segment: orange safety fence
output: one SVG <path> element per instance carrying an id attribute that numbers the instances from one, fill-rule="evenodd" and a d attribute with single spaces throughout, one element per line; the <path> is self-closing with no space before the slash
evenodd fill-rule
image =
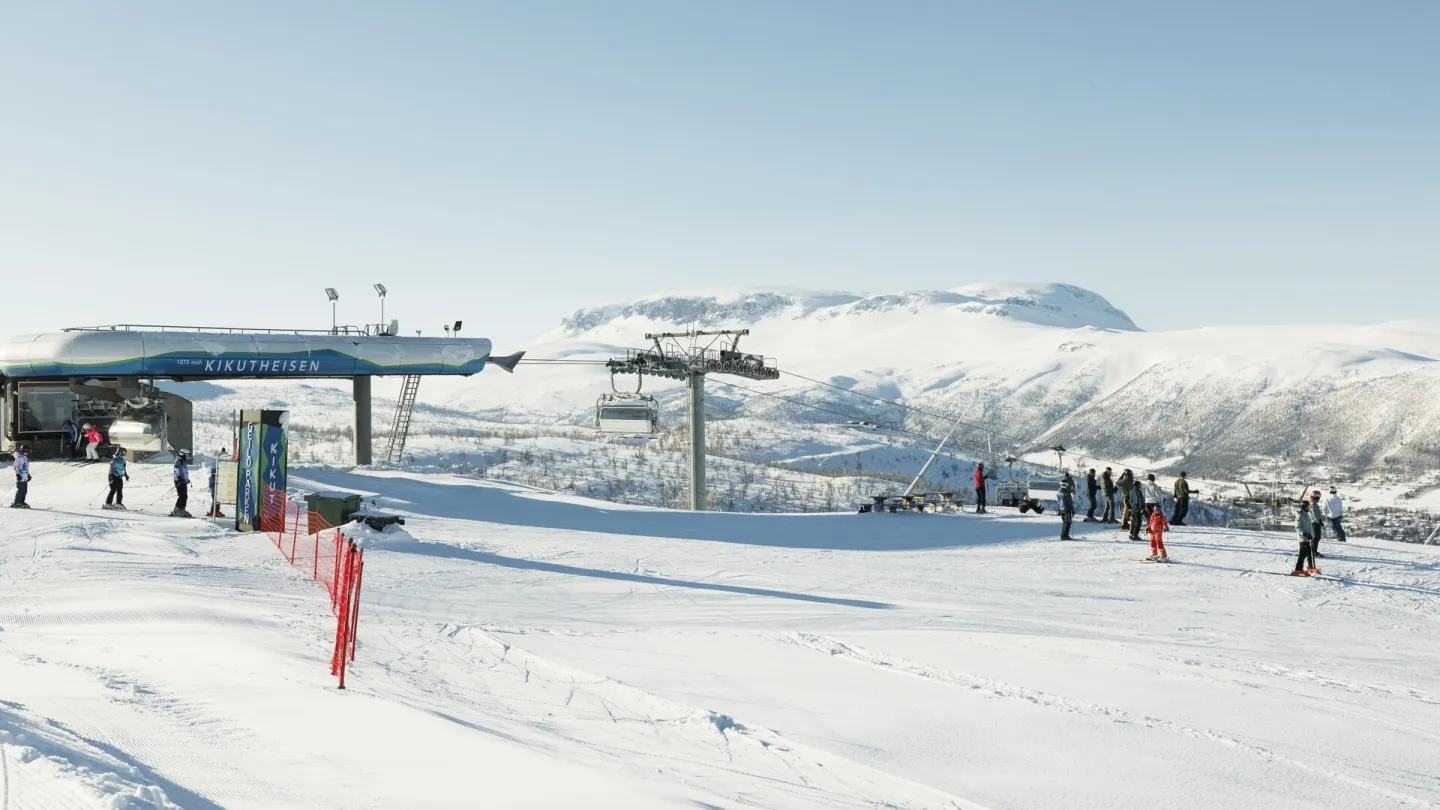
<path id="1" fill-rule="evenodd" d="M 284 491 L 264 487 L 261 508 L 261 528 L 291 565 L 312 577 L 326 588 L 337 623 L 331 666 L 332 674 L 338 677 L 341 690 L 345 687 L 346 666 L 354 660 L 358 625 L 360 591 L 363 577 L 363 548 L 345 537 L 319 514 L 308 510 L 305 504 L 290 499 Z"/>

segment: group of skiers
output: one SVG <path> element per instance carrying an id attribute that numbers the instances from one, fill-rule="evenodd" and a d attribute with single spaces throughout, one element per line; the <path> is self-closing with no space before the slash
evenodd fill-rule
<path id="1" fill-rule="evenodd" d="M 107 467 L 107 479 L 108 491 L 102 508 L 109 510 L 124 510 L 124 484 L 131 479 L 128 473 L 128 454 L 125 448 L 117 448 Z M 169 517 L 193 517 L 187 510 L 191 457 L 189 449 L 181 449 L 176 454 L 172 469 L 172 480 L 176 496 L 175 505 Z M 27 501 L 29 485 L 33 478 L 30 465 L 30 447 L 21 444 L 16 450 L 13 465 L 16 482 L 15 492 L 11 508 L 30 509 Z M 210 468 L 209 486 L 213 502 L 216 495 L 218 465 L 212 464 Z M 211 510 L 211 516 L 222 516 L 216 503 Z M 97 438 L 87 445 L 87 453 L 100 442 Z M 222 449 L 217 455 L 217 459 L 226 452 Z"/>
<path id="2" fill-rule="evenodd" d="M 105 440 L 93 424 L 87 423 L 78 426 L 71 420 L 66 419 L 63 425 L 63 429 L 66 435 L 66 453 L 69 458 L 78 458 L 83 454 L 88 461 L 99 461 L 98 447 Z"/>
<path id="3" fill-rule="evenodd" d="M 1162 500 L 1163 491 L 1152 473 L 1139 482 L 1132 470 L 1125 469 L 1117 478 L 1108 466 L 1099 476 L 1093 467 L 1085 475 L 1085 485 L 1088 507 L 1083 522 L 1118 523 L 1131 540 L 1140 541 L 1142 528 L 1148 532 L 1151 550 L 1148 560 L 1162 562 L 1169 560 L 1163 537 L 1173 526 L 1186 526 L 1191 497 L 1200 491 L 1191 487 L 1186 471 L 1182 471 L 1170 490 L 1174 504 L 1170 519 L 1164 516 Z M 1314 490 L 1300 504 L 1296 525 L 1300 541 L 1300 552 L 1293 574 L 1302 576 L 1320 574 L 1314 558 L 1325 556 L 1318 550 L 1325 524 L 1329 524 L 1338 542 L 1347 542 L 1343 525 L 1344 505 L 1335 488 L 1331 488 L 1329 497 L 1323 500 L 1320 490 Z M 1076 510 L 1077 487 L 1072 475 L 1067 471 L 1062 477 L 1058 496 L 1061 521 L 1060 540 L 1073 540 L 1070 533 Z M 975 487 L 978 513 L 986 512 L 985 466 L 981 462 L 975 469 Z M 1120 501 L 1119 518 L 1116 518 L 1116 495 Z"/>

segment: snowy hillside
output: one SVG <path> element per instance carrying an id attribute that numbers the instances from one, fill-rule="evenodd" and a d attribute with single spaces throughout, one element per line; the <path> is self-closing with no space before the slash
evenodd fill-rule
<path id="1" fill-rule="evenodd" d="M 732 419 L 730 436 L 755 438 L 712 447 L 721 480 L 770 476 L 773 494 L 792 484 L 800 489 L 772 500 L 725 496 L 752 509 L 827 508 L 829 482 L 814 477 L 778 481 L 773 465 L 890 475 L 908 480 L 955 417 L 977 426 L 958 430 L 948 456 L 953 466 L 1016 455 L 1044 465 L 1055 462 L 1049 446 L 1062 443 L 1076 465 L 1114 464 L 1220 480 L 1276 476 L 1341 483 L 1351 491 L 1424 492 L 1440 458 L 1440 366 L 1440 323 L 1409 322 L 1367 326 L 1229 327 L 1170 332 L 1139 330 L 1133 320 L 1095 293 L 1065 285 L 978 284 L 949 290 L 876 295 L 780 290 L 655 297 L 575 312 L 537 341 L 522 345 L 492 335 L 503 348 L 525 348 L 530 359 L 511 377 L 493 370 L 469 379 L 426 378 L 410 454 L 420 465 L 460 471 L 482 468 L 509 480 L 639 503 L 674 505 L 681 496 L 663 489 L 683 477 L 678 435 L 663 463 L 622 486 L 584 470 L 587 454 L 641 464 L 641 452 L 593 433 L 594 400 L 612 387 L 601 361 L 645 344 L 646 332 L 728 327 L 750 328 L 740 348 L 777 358 L 783 376 L 776 382 L 757 382 L 712 376 L 707 385 L 712 434 Z M 311 440 L 300 449 L 316 461 L 344 462 L 349 421 L 348 393 L 335 384 L 298 385 L 243 381 L 224 385 L 186 384 L 180 389 L 197 401 L 197 417 L 212 420 L 217 440 L 234 409 L 267 405 L 290 408 Z M 660 397 L 665 428 L 681 426 L 686 409 L 680 385 L 647 377 L 643 390 Z M 842 427 L 851 419 L 891 426 L 882 457 L 867 457 L 870 440 Z M 376 432 L 384 436 L 398 380 L 377 380 Z M 861 480 L 846 482 L 859 494 L 886 484 Z M 1163 310 L 1145 313 L 1148 326 L 1163 325 Z M 931 482 L 953 488 L 954 477 Z"/>
<path id="2" fill-rule="evenodd" d="M 753 330 L 741 347 L 776 358 L 784 371 L 973 422 L 1003 436 L 970 430 L 961 441 L 1021 454 L 1059 442 L 1091 457 L 1231 477 L 1283 464 L 1346 480 L 1398 465 L 1416 472 L 1431 469 L 1439 452 L 1440 410 L 1430 407 L 1440 392 L 1440 323 L 1411 322 L 1368 326 L 1238 327 L 1146 332 L 1097 294 L 1065 285 L 989 285 L 943 291 L 871 296 L 787 291 L 656 298 L 577 312 L 563 320 L 561 327 L 526 347 L 534 358 L 602 359 L 643 343 L 645 332 L 698 328 L 741 327 Z M 429 395 L 434 404 L 519 420 L 583 423 L 594 398 L 610 386 L 602 368 L 531 364 L 512 380 L 475 379 L 433 386 Z M 744 386 L 812 401 L 874 419 L 933 427 L 936 420 L 784 375 L 778 382 Z M 807 421 L 836 419 L 726 387 L 714 377 L 714 413 Z M 646 385 L 663 394 L 678 417 L 680 391 L 653 380 Z"/>
<path id="3" fill-rule="evenodd" d="M 202 521 L 169 520 L 168 466 L 133 464 L 127 514 L 97 509 L 102 468 L 37 461 L 30 511 L 0 511 L 0 805 L 13 810 L 558 808 L 1005 810 L 1011 808 L 1384 808 L 1440 805 L 1435 729 L 1440 720 L 1440 549 L 1361 540 L 1327 547 L 1326 580 L 1274 576 L 1294 563 L 1290 537 L 1186 528 L 1166 539 L 1177 565 L 1139 564 L 1143 547 L 1103 527 L 1077 526 L 1077 543 L 1057 543 L 1053 516 L 700 514 L 630 507 L 455 476 L 294 469 L 295 487 L 359 492 L 408 519 L 404 530 L 368 538 L 356 661 L 341 693 L 328 671 L 334 620 L 322 587 L 286 564 L 269 540 Z"/>

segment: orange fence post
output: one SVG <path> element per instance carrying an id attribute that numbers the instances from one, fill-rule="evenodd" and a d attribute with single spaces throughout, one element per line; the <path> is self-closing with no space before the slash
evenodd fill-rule
<path id="1" fill-rule="evenodd" d="M 361 588 L 363 581 L 363 547 L 355 551 L 353 595 L 352 594 L 353 605 L 350 610 L 351 616 L 349 635 L 349 660 L 354 661 L 355 651 L 358 633 L 358 618 L 360 603 Z"/>

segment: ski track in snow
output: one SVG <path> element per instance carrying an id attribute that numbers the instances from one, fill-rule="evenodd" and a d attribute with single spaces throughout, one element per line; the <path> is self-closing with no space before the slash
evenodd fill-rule
<path id="1" fill-rule="evenodd" d="M 821 636 L 797 633 L 778 640 L 900 674 L 986 692 L 997 697 L 1023 700 L 1035 705 L 1073 713 L 1102 717 L 1118 724 L 1133 724 L 1150 729 L 1159 729 L 1213 742 L 1366 790 L 1388 799 L 1412 806 L 1435 807 L 1434 803 L 1394 791 L 1373 783 L 1311 763 L 1284 756 L 1264 747 L 1207 729 L 1148 716 L 1135 716 L 1124 710 L 1070 699 L 1062 696 L 969 674 L 933 668 L 922 663 L 884 654 Z"/>

